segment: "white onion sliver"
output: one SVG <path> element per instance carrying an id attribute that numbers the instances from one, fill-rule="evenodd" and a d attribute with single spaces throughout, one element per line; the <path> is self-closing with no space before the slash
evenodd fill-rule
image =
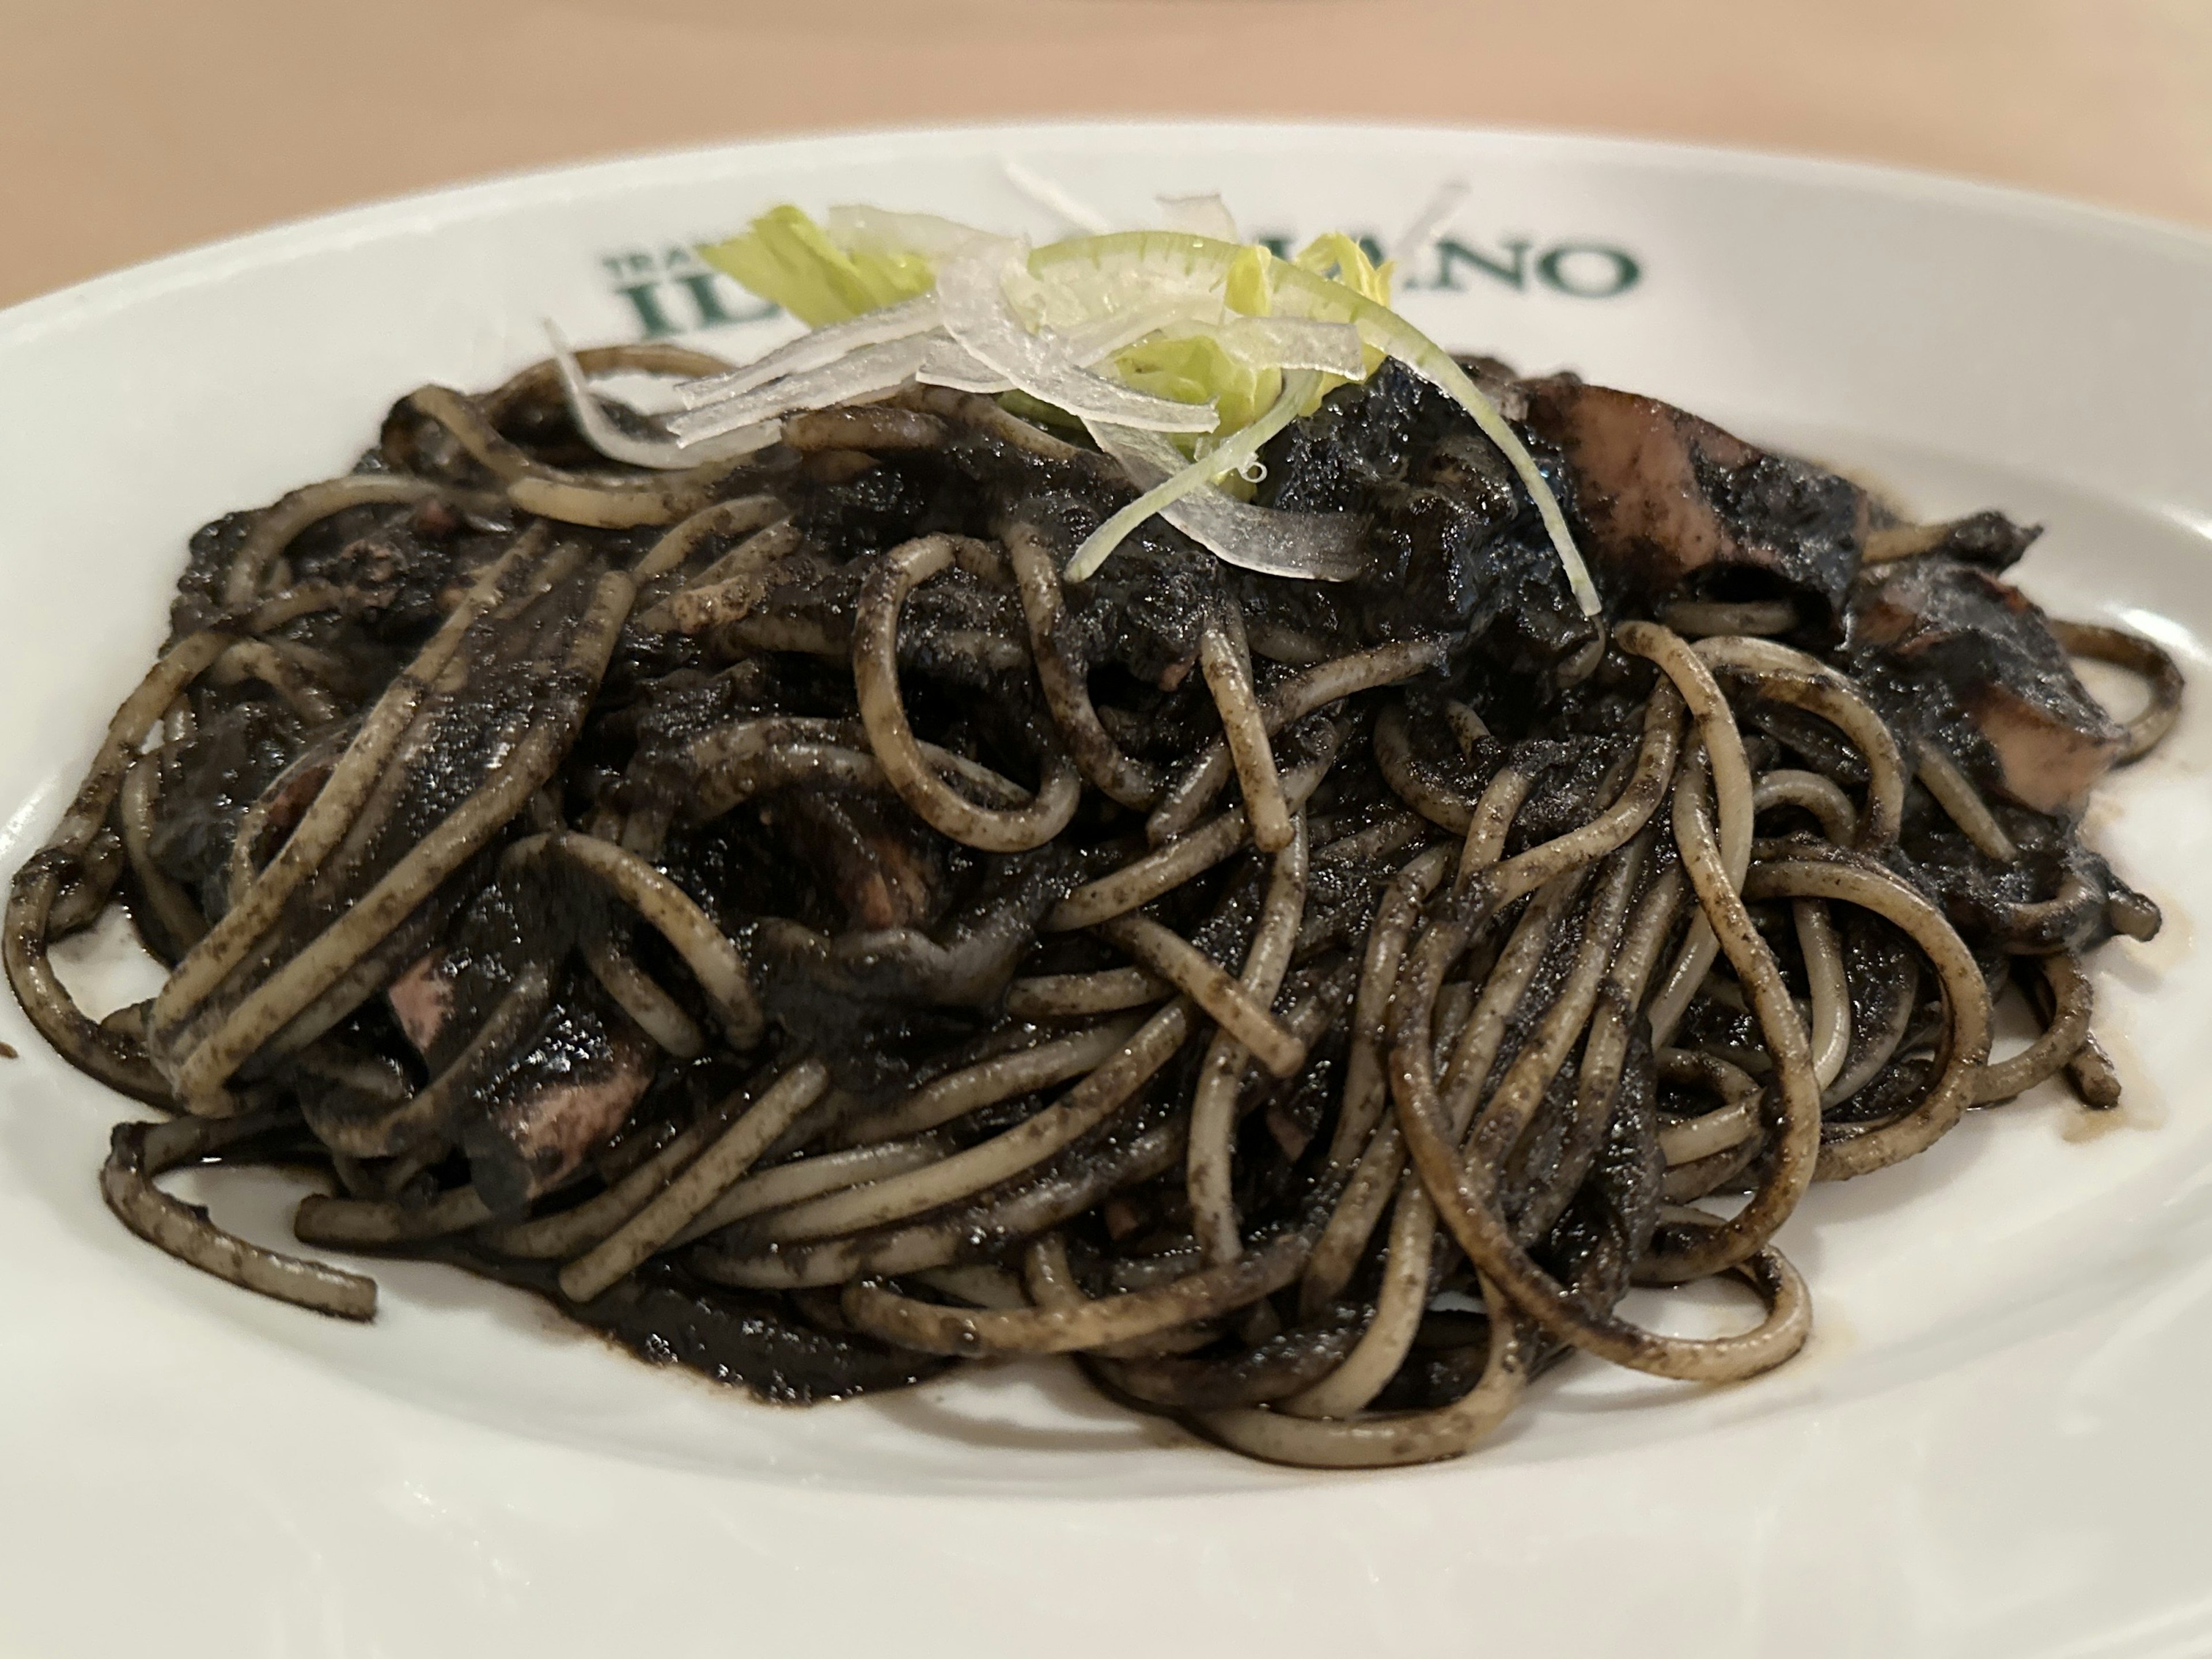
<path id="1" fill-rule="evenodd" d="M 818 327 L 754 360 L 723 373 L 684 382 L 675 387 L 676 397 L 688 408 L 698 408 L 747 392 L 784 376 L 824 368 L 856 349 L 924 334 L 939 327 L 939 319 L 935 295 L 931 293 L 838 323 Z"/>
<path id="2" fill-rule="evenodd" d="M 1013 383 L 948 337 L 934 337 L 914 377 L 922 384 L 939 386 L 965 392 L 993 395 L 1012 389 Z"/>
<path id="3" fill-rule="evenodd" d="M 920 336 L 863 347 L 821 368 L 785 377 L 766 386 L 672 417 L 667 423 L 680 439 L 689 444 L 753 422 L 797 410 L 809 410 L 890 390 L 911 378 L 927 356 L 933 341 Z"/>
<path id="4" fill-rule="evenodd" d="M 1291 512 L 1242 503 L 1211 485 L 1191 491 L 1164 509 L 1160 516 L 1228 563 L 1261 574 L 1304 580 L 1341 581 L 1356 580 L 1364 570 L 1361 520 L 1352 514 Z M 1156 433 L 1090 422 L 1087 428 L 1101 449 L 1121 465 L 1140 489 L 1147 489 L 1182 469 L 1184 459 L 1169 440 Z"/>
<path id="5" fill-rule="evenodd" d="M 1002 282 L 1007 270 L 1021 269 L 1023 255 L 1018 244 L 1004 244 L 949 264 L 939 274 L 938 293 L 946 330 L 960 344 L 1029 395 L 1081 417 L 1157 430 L 1197 433 L 1213 431 L 1218 415 L 1211 405 L 1184 404 L 1142 393 L 1103 379 L 1071 360 L 1063 346 L 1026 330 L 1005 295 Z"/>
<path id="6" fill-rule="evenodd" d="M 1157 198 L 1166 228 L 1233 243 L 1243 242 L 1236 221 L 1222 198 L 1217 192 L 1188 196 Z"/>
<path id="7" fill-rule="evenodd" d="M 1088 367 L 1152 334 L 1192 324 L 1212 328 L 1220 323 L 1224 309 L 1215 295 L 1185 294 L 1143 304 L 1092 322 L 1048 335 L 1073 361 Z"/>
<path id="8" fill-rule="evenodd" d="M 1365 366 L 1359 331 L 1350 325 L 1291 317 L 1238 317 L 1231 319 L 1218 331 L 1217 337 L 1230 354 L 1252 367 L 1314 370 L 1353 380 L 1365 379 Z"/>
<path id="9" fill-rule="evenodd" d="M 544 323 L 569 412 L 580 431 L 596 450 L 611 459 L 655 470 L 684 471 L 725 459 L 733 459 L 775 443 L 780 435 L 780 424 L 772 421 L 750 424 L 722 434 L 713 441 L 686 445 L 676 438 L 648 439 L 624 432 L 605 414 L 563 336 L 549 319 Z"/>
<path id="10" fill-rule="evenodd" d="M 1167 246 L 1145 256 L 1071 257 L 1057 246 L 1039 276 L 1024 270 L 1009 277 L 1009 293 L 1026 308 L 1033 302 L 1039 319 L 1065 330 L 1146 305 L 1212 301 L 1218 308 L 1224 295 L 1231 263 L 1215 251 L 1236 253 L 1233 245 L 1162 232 L 1159 238 Z"/>
<path id="11" fill-rule="evenodd" d="M 1299 370 L 1284 375 L 1282 389 L 1273 403 L 1258 418 L 1224 438 L 1197 460 L 1185 465 L 1110 516 L 1085 538 L 1063 572 L 1069 581 L 1087 580 L 1124 539 L 1150 518 L 1231 471 L 1237 471 L 1255 459 L 1260 449 L 1294 418 L 1299 408 L 1316 395 L 1322 377 L 1313 371 Z"/>
<path id="12" fill-rule="evenodd" d="M 1238 501 L 1214 486 L 1203 486 L 1173 503 L 1161 516 L 1230 564 L 1261 574 L 1301 580 L 1340 582 L 1358 580 L 1367 568 L 1360 520 L 1352 514 L 1290 512 Z"/>

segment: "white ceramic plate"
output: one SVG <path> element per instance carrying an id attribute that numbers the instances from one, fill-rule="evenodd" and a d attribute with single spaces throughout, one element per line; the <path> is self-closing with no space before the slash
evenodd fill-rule
<path id="1" fill-rule="evenodd" d="M 1819 1334 L 1797 1363 L 1746 1386 L 1703 1390 L 1571 1365 L 1485 1450 L 1458 1464 L 1389 1474 L 1310 1476 L 1249 1464 L 1090 1401 L 1053 1367 L 1010 1368 L 846 1407 L 781 1412 L 620 1357 L 520 1297 L 433 1267 L 382 1266 L 383 1313 L 356 1328 L 258 1300 L 162 1258 L 105 1214 L 94 1176 L 118 1104 L 49 1056 L 9 1002 L 0 1025 L 24 1057 L 0 1068 L 0 1648 L 34 1654 L 408 1655 L 836 1652 L 1465 1652 L 2081 1656 L 2203 1653 L 2212 1642 L 2203 1381 L 2212 1364 L 2211 954 L 2191 950 L 2194 919 L 2212 913 L 2212 720 L 2194 710 L 2164 750 L 2105 791 L 2095 838 L 2167 910 L 2166 936 L 2100 957 L 2105 1014 L 2130 1101 L 2100 1133 L 2054 1095 L 1980 1115 L 1912 1164 L 1812 1196 L 1781 1239 L 1814 1285 Z M 1592 141 L 1414 129 L 1139 125 L 876 135 L 735 148 L 567 170 L 364 209 L 163 260 L 0 315 L 0 864 L 10 869 L 50 827 L 112 703 L 150 659 L 185 535 L 204 520 L 344 466 L 394 397 L 425 380 L 486 385 L 539 353 L 543 315 L 583 339 L 682 328 L 739 355 L 775 337 L 683 250 L 775 201 L 866 200 L 1042 233 L 1059 228 L 1006 182 L 1008 155 L 1122 220 L 1146 219 L 1154 195 L 1219 189 L 1253 234 L 1396 230 L 1449 177 L 1473 185 L 1447 250 L 1413 270 L 1404 309 L 1445 342 L 1648 392 L 1876 477 L 1932 517 L 1993 503 L 2051 528 L 2020 574 L 2053 607 L 2150 631 L 2203 675 L 2212 626 L 2212 244 L 2038 199 L 1893 173 Z M 234 1176 L 207 1192 L 244 1231 L 283 1238 L 283 1183 Z"/>

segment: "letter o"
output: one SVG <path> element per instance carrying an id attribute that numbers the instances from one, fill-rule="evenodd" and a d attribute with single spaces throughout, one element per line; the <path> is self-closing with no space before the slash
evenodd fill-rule
<path id="1" fill-rule="evenodd" d="M 1600 299 L 1615 297 L 1635 285 L 1642 276 L 1640 264 L 1625 250 L 1604 245 L 1571 243 L 1557 245 L 1546 251 L 1535 262 L 1539 278 L 1553 289 L 1574 297 Z M 1603 274 L 1592 269 L 1592 261 L 1603 261 Z"/>

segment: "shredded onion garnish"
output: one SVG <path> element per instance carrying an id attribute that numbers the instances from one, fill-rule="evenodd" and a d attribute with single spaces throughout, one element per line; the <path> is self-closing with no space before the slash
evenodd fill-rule
<path id="1" fill-rule="evenodd" d="M 939 274 L 938 292 L 946 331 L 957 343 L 1035 398 L 1062 407 L 1081 418 L 1106 420 L 1150 429 L 1196 433 L 1212 431 L 1219 420 L 1214 409 L 1142 393 L 1094 374 L 1074 361 L 1053 335 L 1030 331 L 1006 297 L 1006 276 L 1023 264 L 1024 253 L 1019 243 L 1004 243 L 982 249 L 951 262 Z"/>
<path id="2" fill-rule="evenodd" d="M 668 425 L 679 440 L 697 441 L 774 416 L 822 408 L 887 392 L 913 377 L 938 341 L 926 335 L 864 347 L 819 368 L 784 377 L 740 396 L 707 404 L 670 418 Z"/>
<path id="3" fill-rule="evenodd" d="M 934 292 L 816 329 L 750 363 L 722 374 L 687 382 L 678 388 L 679 398 L 689 409 L 733 398 L 787 376 L 825 368 L 860 348 L 909 338 L 937 329 L 941 319 Z"/>
<path id="4" fill-rule="evenodd" d="M 1067 581 L 1087 580 L 1121 542 L 1147 520 L 1256 458 L 1257 450 L 1291 422 L 1322 378 L 1312 369 L 1300 369 L 1287 376 L 1281 393 L 1266 414 L 1210 451 L 1206 457 L 1176 472 L 1109 518 L 1082 544 L 1065 570 Z"/>
<path id="5" fill-rule="evenodd" d="M 684 471 L 720 460 L 734 459 L 773 444 L 781 437 L 781 422 L 769 420 L 730 428 L 709 442 L 689 443 L 678 437 L 641 437 L 621 430 L 589 391 L 587 380 L 566 339 L 549 319 L 544 325 L 573 418 L 592 446 L 611 459 L 656 470 Z"/>
<path id="6" fill-rule="evenodd" d="M 1316 580 L 1346 580 L 1360 568 L 1356 528 L 1331 516 L 1278 513 L 1236 498 L 1264 476 L 1259 449 L 1340 385 L 1364 380 L 1393 360 L 1459 404 L 1507 461 L 1537 511 L 1579 608 L 1595 617 L 1600 602 L 1553 492 L 1513 427 L 1449 354 L 1389 306 L 1392 265 L 1376 264 L 1354 238 L 1328 232 L 1289 260 L 1239 240 L 1233 216 L 1217 195 L 1160 198 L 1170 228 L 1079 235 L 1037 247 L 940 218 L 861 207 L 833 208 L 823 223 L 788 205 L 763 214 L 742 234 L 698 250 L 704 260 L 810 325 L 810 331 L 747 364 L 676 386 L 682 410 L 662 421 L 665 439 L 624 430 L 597 401 L 565 347 L 556 352 L 579 430 L 612 459 L 678 471 L 773 443 L 782 416 L 884 397 L 913 382 L 1007 398 L 1009 409 L 1085 430 L 1144 489 L 1085 540 L 1064 572 L 1068 581 L 1087 580 L 1128 535 L 1156 514 L 1238 567 Z M 1463 185 L 1431 202 L 1410 234 L 1417 257 L 1449 221 Z M 1087 222 L 1043 182 L 1009 162 L 1009 174 L 1032 197 Z"/>
<path id="7" fill-rule="evenodd" d="M 1354 580 L 1365 568 L 1361 516 L 1350 513 L 1283 511 L 1239 501 L 1211 484 L 1200 484 L 1160 509 L 1160 517 L 1229 563 L 1265 574 L 1329 581 Z M 1183 468 L 1183 458 L 1164 434 L 1094 423 L 1088 428 L 1100 449 L 1120 463 L 1141 489 L 1173 476 Z M 1266 471 L 1255 457 L 1238 471 L 1247 483 L 1260 483 Z"/>

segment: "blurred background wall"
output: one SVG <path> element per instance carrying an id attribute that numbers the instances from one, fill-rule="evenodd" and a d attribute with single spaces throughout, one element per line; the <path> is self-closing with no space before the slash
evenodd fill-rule
<path id="1" fill-rule="evenodd" d="M 1350 117 L 1540 126 L 1708 142 L 1887 161 L 1967 174 L 2212 226 L 2212 0 L 0 0 L 0 304 L 191 243 L 331 207 L 511 168 L 755 135 L 866 125 L 1126 113 Z"/>

